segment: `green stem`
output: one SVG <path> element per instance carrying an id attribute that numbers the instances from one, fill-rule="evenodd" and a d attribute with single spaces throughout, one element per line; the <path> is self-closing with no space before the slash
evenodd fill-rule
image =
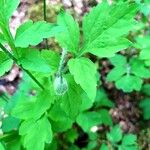
<path id="1" fill-rule="evenodd" d="M 43 11 L 44 21 L 47 21 L 47 17 L 46 8 L 46 0 L 43 0 Z M 45 41 L 46 49 L 48 49 L 48 40 L 46 38 Z"/>
<path id="2" fill-rule="evenodd" d="M 44 88 L 42 84 L 31 74 L 31 72 L 23 68 L 23 66 L 18 64 L 18 60 L 10 53 L 12 52 L 9 52 L 0 42 L 0 47 L 10 59 L 11 59 L 23 70 L 34 80 L 32 81 L 35 81 L 38 86 L 43 90 L 44 90 Z"/>

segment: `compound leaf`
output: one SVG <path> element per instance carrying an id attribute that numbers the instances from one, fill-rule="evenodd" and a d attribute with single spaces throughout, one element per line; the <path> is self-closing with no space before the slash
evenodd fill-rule
<path id="1" fill-rule="evenodd" d="M 84 44 L 82 50 L 81 48 L 81 53 L 84 53 L 89 52 L 100 57 L 111 57 L 118 51 L 128 47 L 130 45 L 128 40 L 124 38 L 127 34 L 133 27 L 135 23 L 134 18 L 133 20 L 137 7 L 135 4 L 121 3 L 115 4 L 110 6 L 108 3 L 101 3 L 91 10 L 91 12 L 84 17 L 83 22 L 83 26 Z"/>

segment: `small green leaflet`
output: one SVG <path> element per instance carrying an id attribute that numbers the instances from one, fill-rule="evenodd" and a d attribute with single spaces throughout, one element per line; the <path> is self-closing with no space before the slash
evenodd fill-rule
<path id="1" fill-rule="evenodd" d="M 134 16 L 136 12 L 137 8 L 138 7 L 134 4 L 122 3 L 118 3 L 110 6 L 109 4 L 104 2 L 98 5 L 90 11 L 90 13 L 86 15 L 85 16 L 83 20 L 83 31 L 84 39 L 83 48 L 81 49 L 81 53 L 83 54 L 89 52 L 100 57 L 112 57 L 117 52 L 128 47 L 129 47 L 130 43 L 125 37 L 128 33 L 133 27 L 135 23 Z"/>
<path id="2" fill-rule="evenodd" d="M 122 89 L 125 92 L 132 92 L 134 90 L 139 91 L 141 88 L 143 81 L 142 79 L 145 78 L 149 78 L 150 76 L 150 70 L 144 65 L 143 61 L 138 59 L 139 58 L 134 57 L 129 60 L 129 62 L 127 62 L 126 58 L 124 56 L 120 55 L 116 55 L 116 56 L 111 58 L 110 60 L 111 62 L 115 67 L 108 73 L 107 77 L 107 81 L 115 81 L 115 84 L 118 89 Z M 119 63 L 117 65 L 117 62 L 121 62 Z"/>
<path id="3" fill-rule="evenodd" d="M 4 75 L 6 73 L 4 72 L 8 72 L 12 67 L 13 63 L 13 61 L 9 58 L 8 57 L 4 52 L 0 51 L 0 77 Z"/>
<path id="4" fill-rule="evenodd" d="M 79 84 L 80 84 L 81 88 L 85 91 L 90 99 L 94 101 L 94 100 L 96 96 L 96 89 L 97 83 L 96 74 L 97 72 L 96 67 L 92 62 L 90 59 L 86 58 L 85 58 L 81 57 L 83 58 L 70 59 L 68 63 L 69 68 L 70 72 L 74 77 L 76 83 Z"/>
<path id="5" fill-rule="evenodd" d="M 28 120 L 23 122 L 20 127 L 19 132 L 20 135 L 24 136 L 23 144 L 26 149 L 29 150 L 34 150 L 32 149 L 39 150 L 44 150 L 44 147 L 45 143 L 51 143 L 52 139 L 52 134 L 51 125 L 47 118 L 45 117 L 42 118 L 38 120 Z"/>
<path id="6" fill-rule="evenodd" d="M 119 146 L 119 150 L 139 150 L 139 148 L 137 146 L 137 139 L 136 135 L 131 134 L 128 134 L 124 135 L 124 136 L 122 140 L 122 144 Z"/>
<path id="7" fill-rule="evenodd" d="M 145 64 L 148 66 L 150 66 L 150 52 L 149 54 L 150 48 L 150 36 L 146 36 L 144 37 L 137 37 L 136 40 L 136 46 L 135 44 L 136 47 L 141 49 L 141 50 L 139 58 L 145 61 Z"/>
<path id="8" fill-rule="evenodd" d="M 140 108 L 142 108 L 144 114 L 142 115 L 144 115 L 144 119 L 147 120 L 149 120 L 150 118 L 150 98 L 146 98 L 140 102 Z"/>
<path id="9" fill-rule="evenodd" d="M 18 47 L 26 48 L 27 47 L 30 45 L 34 46 L 38 44 L 43 41 L 44 38 L 49 38 L 57 34 L 63 30 L 59 27 L 53 24 L 48 23 L 44 21 L 39 21 L 35 23 L 32 23 L 34 22 L 30 20 L 26 22 L 19 27 L 16 32 L 15 39 L 15 46 Z"/>
<path id="10" fill-rule="evenodd" d="M 66 79 L 67 79 L 68 83 L 68 91 L 62 96 L 61 101 L 61 106 L 62 108 L 71 119 L 75 119 L 79 112 L 81 103 L 82 103 L 82 98 L 81 96 L 82 90 L 79 85 L 76 84 L 71 75 L 70 77 L 69 74 Z"/>
<path id="11" fill-rule="evenodd" d="M 8 22 L 13 13 L 16 9 L 18 6 L 20 2 L 20 0 L 0 0 L 0 25 L 2 21 L 3 22 L 7 21 Z"/>
<path id="12" fill-rule="evenodd" d="M 56 36 L 56 38 L 61 46 L 63 48 L 67 49 L 67 51 L 71 52 L 76 54 L 77 53 L 79 48 L 80 34 L 79 27 L 78 23 L 74 20 L 72 16 L 66 12 L 63 11 L 62 10 L 58 16 L 57 21 L 58 25 L 62 27 L 64 30 L 65 31 L 61 33 Z"/>
<path id="13" fill-rule="evenodd" d="M 51 67 L 52 71 L 56 72 L 59 66 L 60 58 L 60 57 L 59 53 L 56 52 L 52 50 L 42 50 L 41 53 L 41 55 L 45 60 L 50 67 Z"/>
<path id="14" fill-rule="evenodd" d="M 86 112 L 80 113 L 76 120 L 76 121 L 81 128 L 86 132 L 89 132 L 92 127 L 98 125 L 99 125 L 103 122 L 101 122 L 101 117 L 100 113 L 96 112 L 92 111 L 94 112 Z"/>
<path id="15" fill-rule="evenodd" d="M 122 131 L 119 125 L 115 125 L 117 126 L 112 127 L 111 131 L 108 133 L 107 134 L 107 138 L 110 142 L 115 143 L 117 143 L 121 141 L 123 134 L 122 136 Z"/>
<path id="16" fill-rule="evenodd" d="M 50 65 L 45 61 L 47 60 L 43 60 L 45 59 L 41 57 L 41 55 L 40 51 L 35 49 L 29 48 L 18 48 L 17 50 L 18 54 L 17 52 L 18 55 L 15 57 L 18 57 L 18 61 L 22 66 L 25 69 L 32 71 L 44 73 L 50 73 L 51 71 Z"/>

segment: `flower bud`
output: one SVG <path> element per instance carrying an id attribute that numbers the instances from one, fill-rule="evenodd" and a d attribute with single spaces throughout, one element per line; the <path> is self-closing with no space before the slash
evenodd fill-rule
<path id="1" fill-rule="evenodd" d="M 68 89 L 68 85 L 67 81 L 64 77 L 60 76 L 57 76 L 54 81 L 54 89 L 57 95 L 64 95 Z"/>

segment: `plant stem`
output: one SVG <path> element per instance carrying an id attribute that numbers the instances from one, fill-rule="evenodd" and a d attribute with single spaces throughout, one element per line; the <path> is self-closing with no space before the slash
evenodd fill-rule
<path id="1" fill-rule="evenodd" d="M 46 0 L 43 0 L 43 11 L 44 21 L 47 21 L 47 17 L 46 8 Z M 46 49 L 48 49 L 48 41 L 49 40 L 45 39 Z"/>
<path id="2" fill-rule="evenodd" d="M 44 90 L 44 88 L 42 84 L 32 75 L 32 73 L 24 68 L 23 67 L 22 65 L 18 64 L 18 60 L 13 56 L 14 55 L 10 53 L 12 52 L 9 52 L 0 42 L 0 47 L 10 59 L 11 59 L 23 70 L 34 80 L 32 81 L 35 81 L 38 86 L 43 90 Z"/>

